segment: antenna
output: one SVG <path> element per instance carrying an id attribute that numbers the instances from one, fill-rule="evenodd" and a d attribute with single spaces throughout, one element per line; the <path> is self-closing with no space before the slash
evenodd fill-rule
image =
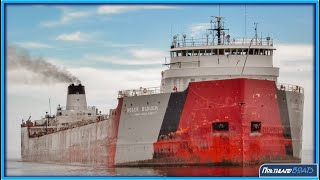
<path id="1" fill-rule="evenodd" d="M 172 35 L 173 33 L 173 29 L 172 31 L 173 28 L 171 23 L 171 34 L 170 39 L 174 36 Z"/>
<path id="2" fill-rule="evenodd" d="M 246 44 L 246 21 L 247 17 L 246 8 L 246 3 L 244 6 L 245 13 L 244 11 L 245 15 L 244 13 L 245 17 L 245 23 L 244 21 L 245 25 L 244 36 L 244 40 Z"/>
<path id="3" fill-rule="evenodd" d="M 206 45 L 208 45 L 209 41 L 209 35 L 210 34 L 206 33 Z"/>
<path id="4" fill-rule="evenodd" d="M 257 44 L 258 37 L 257 32 L 257 27 L 258 23 L 254 22 L 255 28 L 255 36 L 256 46 Z"/>
<path id="5" fill-rule="evenodd" d="M 49 114 L 51 117 L 51 106 L 50 97 L 49 100 Z"/>

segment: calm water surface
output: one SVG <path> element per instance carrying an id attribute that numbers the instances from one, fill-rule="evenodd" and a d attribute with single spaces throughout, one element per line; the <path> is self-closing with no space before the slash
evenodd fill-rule
<path id="1" fill-rule="evenodd" d="M 95 167 L 72 165 L 49 164 L 43 163 L 37 163 L 23 162 L 15 160 L 8 160 L 6 164 L 6 176 L 258 176 L 258 166 L 248 167 L 230 167 L 232 166 L 224 167 L 219 166 L 215 167 L 168 167 L 146 168 L 117 168 Z"/>
<path id="2" fill-rule="evenodd" d="M 6 176 L 258 176 L 259 166 L 241 167 L 226 166 L 202 167 L 168 167 L 146 168 L 118 168 L 96 167 L 87 166 L 54 164 L 40 163 L 21 162 L 20 160 L 6 160 Z M 303 163 L 313 163 L 313 156 L 312 151 L 304 151 L 302 158 Z"/>

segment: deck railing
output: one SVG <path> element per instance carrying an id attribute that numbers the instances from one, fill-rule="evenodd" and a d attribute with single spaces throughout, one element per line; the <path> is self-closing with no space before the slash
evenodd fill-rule
<path id="1" fill-rule="evenodd" d="M 304 94 L 304 88 L 296 85 L 286 84 L 282 83 L 278 83 L 277 86 L 278 89 L 281 90 L 286 91 L 295 92 L 299 93 Z"/>
<path id="2" fill-rule="evenodd" d="M 97 108 L 94 106 L 61 106 L 56 109 L 61 110 L 63 111 L 64 110 L 94 110 Z"/>
<path id="3" fill-rule="evenodd" d="M 190 39 L 182 40 L 180 39 L 172 42 L 173 46 L 173 48 L 191 47 L 200 46 L 216 46 L 218 45 L 216 41 L 212 41 L 212 39 L 207 41 L 208 40 L 204 38 L 202 39 Z M 257 40 L 255 39 L 230 39 L 229 41 L 225 40 L 226 41 L 221 40 L 221 44 L 219 45 L 250 45 L 269 46 L 273 46 L 273 39 L 267 40 L 259 38 Z"/>
<path id="4" fill-rule="evenodd" d="M 161 92 L 160 87 L 156 87 L 142 88 L 142 87 L 138 89 L 134 89 L 124 90 L 118 91 L 118 96 L 119 98 L 124 97 L 139 96 L 144 95 L 159 94 L 164 92 Z"/>
<path id="5" fill-rule="evenodd" d="M 118 96 L 119 98 L 124 97 L 140 96 L 145 95 L 157 94 L 164 93 L 164 91 L 161 91 L 160 87 L 151 87 L 149 88 L 142 88 L 136 89 L 122 90 L 118 92 Z M 280 90 L 286 91 L 295 92 L 303 94 L 304 92 L 304 88 L 296 85 L 286 84 L 282 83 L 278 83 L 276 87 Z M 173 90 L 172 92 L 174 92 Z"/>

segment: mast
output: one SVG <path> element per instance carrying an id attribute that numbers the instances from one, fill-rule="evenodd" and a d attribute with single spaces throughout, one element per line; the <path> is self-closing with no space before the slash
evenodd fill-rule
<path id="1" fill-rule="evenodd" d="M 221 35 L 223 35 L 224 31 L 224 30 L 228 30 L 230 29 L 224 29 L 222 18 L 224 17 L 218 16 L 210 16 L 216 18 L 216 20 L 214 28 L 208 29 L 212 31 L 216 31 L 218 33 L 216 33 L 218 40 L 218 45 L 219 45 L 223 44 L 221 42 Z"/>

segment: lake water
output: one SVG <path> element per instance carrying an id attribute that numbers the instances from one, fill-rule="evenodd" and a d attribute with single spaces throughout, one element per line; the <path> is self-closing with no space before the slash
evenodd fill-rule
<path id="1" fill-rule="evenodd" d="M 196 167 L 167 167 L 145 168 L 118 168 L 96 167 L 73 165 L 48 164 L 46 163 L 37 163 L 23 162 L 19 160 L 7 160 L 5 168 L 6 168 L 6 176 L 258 176 L 259 166 L 241 167 L 226 166 Z M 313 153 L 310 149 L 306 151 L 303 151 L 302 158 L 302 163 L 313 163 Z"/>

